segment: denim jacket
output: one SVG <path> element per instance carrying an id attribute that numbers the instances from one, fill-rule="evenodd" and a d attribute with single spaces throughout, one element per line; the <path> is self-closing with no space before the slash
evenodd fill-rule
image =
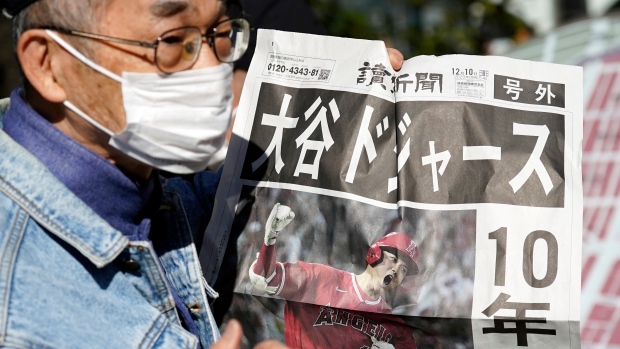
<path id="1" fill-rule="evenodd" d="M 211 291 L 203 278 L 192 236 L 192 230 L 197 223 L 188 221 L 186 212 L 196 209 L 179 192 L 187 189 L 171 181 L 163 184 L 164 196 L 163 203 L 152 224 L 153 242 L 132 242 L 97 215 L 62 184 L 34 157 L 0 129 L 0 347 L 21 348 L 196 348 L 198 339 L 182 327 L 169 287 L 173 287 L 190 312 L 200 332 L 200 342 L 205 349 L 220 337 L 208 305 L 207 292 Z M 8 105 L 8 100 L 0 100 L 0 124 Z"/>

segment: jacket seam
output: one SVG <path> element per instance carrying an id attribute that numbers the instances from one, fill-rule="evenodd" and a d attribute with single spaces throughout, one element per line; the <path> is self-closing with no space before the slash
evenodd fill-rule
<path id="1" fill-rule="evenodd" d="M 211 333 L 212 339 L 214 343 L 219 339 L 219 330 L 216 325 L 213 316 L 208 308 L 209 304 L 207 297 L 206 292 L 202 284 L 202 280 L 204 280 L 204 277 L 198 261 L 198 256 L 195 245 L 193 243 L 191 248 L 192 252 L 192 257 L 194 260 L 194 272 L 200 276 L 201 280 L 199 281 L 202 299 L 207 309 L 204 310 L 207 317 L 206 321 L 211 329 Z"/>
<path id="2" fill-rule="evenodd" d="M 157 339 L 160 338 L 164 331 L 168 327 L 174 327 L 168 324 L 167 320 L 161 315 L 154 321 L 143 340 L 138 347 L 141 349 L 145 349 L 152 348 Z M 189 341 L 187 336 L 180 335 L 180 339 L 182 339 L 184 343 L 184 348 L 192 349 L 191 345 L 192 341 L 195 337 L 190 334 Z"/>
<path id="3" fill-rule="evenodd" d="M 148 279 L 154 281 L 159 279 L 164 284 L 159 287 L 155 287 L 156 292 L 159 297 L 163 298 L 163 302 L 154 307 L 161 313 L 176 310 L 176 306 L 170 290 L 166 280 L 166 275 L 163 269 L 159 264 L 154 253 L 154 249 L 148 247 L 142 251 L 148 251 L 148 254 L 143 255 L 142 258 L 149 259 L 148 263 L 149 267 L 145 268 Z M 176 320 L 180 322 L 180 317 L 176 313 Z M 143 244 L 135 244 L 134 242 L 133 246 L 138 246 Z M 157 284 L 153 284 L 154 287 Z"/>
<path id="4" fill-rule="evenodd" d="M 10 296 L 10 285 L 12 284 L 13 272 L 18 250 L 24 235 L 28 220 L 28 216 L 25 210 L 18 210 L 13 226 L 9 232 L 9 237 L 8 242 L 0 257 L 1 257 L 0 278 L 5 284 L 3 288 L 2 302 L 0 308 L 2 312 L 0 315 L 0 324 L 4 324 L 0 329 L 0 341 L 3 341 L 7 335 L 8 320 L 7 322 Z"/>
<path id="5" fill-rule="evenodd" d="M 198 276 L 198 281 L 201 299 L 204 306 L 203 308 L 208 308 L 209 304 L 206 292 L 202 284 L 204 277 L 201 269 L 197 251 L 193 239 L 191 227 L 189 224 L 189 220 L 179 193 L 164 189 L 163 192 L 169 196 L 174 204 L 178 204 L 182 213 L 184 222 L 188 233 L 187 237 L 191 250 L 189 258 L 193 258 L 193 261 L 189 260 L 188 266 L 193 266 L 193 268 L 188 268 L 188 273 L 192 276 Z M 219 339 L 219 330 L 209 309 L 203 309 L 205 318 L 204 321 L 210 329 L 212 341 L 215 342 Z M 165 271 L 165 267 L 163 264 L 162 267 Z M 170 287 L 174 287 L 172 284 Z"/>
<path id="6" fill-rule="evenodd" d="M 186 222 L 189 234 L 188 235 L 190 240 L 191 254 L 191 258 L 193 259 L 193 263 L 188 263 L 188 265 L 193 265 L 193 268 L 188 268 L 188 271 L 192 272 L 192 269 L 195 274 L 194 276 L 198 276 L 198 280 L 199 288 L 201 293 L 202 301 L 204 304 L 206 309 L 203 310 L 206 316 L 206 321 L 211 329 L 211 333 L 212 339 L 214 343 L 219 339 L 219 330 L 216 325 L 213 317 L 209 309 L 209 304 L 206 291 L 202 284 L 202 280 L 204 280 L 204 275 L 201 269 L 196 247 L 194 243 L 188 218 L 184 208 L 181 203 L 181 208 Z M 173 194 L 178 195 L 177 192 Z"/>
<path id="7" fill-rule="evenodd" d="M 139 348 L 143 349 L 147 349 L 152 347 L 156 340 L 158 338 L 161 336 L 164 327 L 162 323 L 162 316 L 158 316 L 156 320 L 152 324 L 143 340 L 140 342 Z"/>
<path id="8" fill-rule="evenodd" d="M 124 250 L 118 247 L 124 246 L 123 236 L 119 236 L 107 249 L 100 254 L 95 251 L 89 246 L 78 239 L 71 239 L 72 234 L 57 223 L 52 220 L 24 195 L 2 177 L 0 176 L 0 190 L 15 202 L 36 221 L 60 238 L 81 251 L 94 264 L 100 268 L 108 264 L 116 258 Z M 111 252 L 117 250 L 115 254 Z M 109 257 L 101 257 L 104 255 Z"/>

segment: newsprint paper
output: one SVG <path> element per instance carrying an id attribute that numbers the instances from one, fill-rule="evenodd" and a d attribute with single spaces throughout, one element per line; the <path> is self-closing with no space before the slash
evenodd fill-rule
<path id="1" fill-rule="evenodd" d="M 393 71 L 383 42 L 260 30 L 255 54 L 245 82 L 212 219 L 205 234 L 200 257 L 206 279 L 212 284 L 219 273 L 235 274 L 224 267 L 237 257 L 233 302 L 227 316 L 243 321 L 247 348 L 266 338 L 280 339 L 293 348 L 580 348 L 579 318 L 582 218 L 581 152 L 583 109 L 582 68 L 486 56 L 419 56 L 405 61 L 401 71 Z"/>

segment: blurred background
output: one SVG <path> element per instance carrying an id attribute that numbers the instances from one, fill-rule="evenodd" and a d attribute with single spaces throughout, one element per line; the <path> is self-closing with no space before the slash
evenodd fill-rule
<path id="1" fill-rule="evenodd" d="M 399 48 L 407 58 L 416 55 L 473 54 L 512 55 L 528 59 L 534 59 L 573 64 L 578 63 L 580 57 L 589 54 L 599 54 L 616 46 L 620 46 L 620 28 L 614 11 L 620 8 L 620 0 L 305 0 L 286 2 L 279 0 L 242 0 L 255 27 L 288 26 L 291 31 L 304 31 L 302 25 L 309 29 L 309 17 L 314 20 L 313 14 L 308 14 L 308 5 L 328 35 L 384 40 L 389 46 Z M 6 97 L 19 81 L 19 77 L 12 51 L 10 36 L 10 20 L 0 18 L 0 97 Z M 321 33 L 312 27 L 311 32 Z M 303 5 L 292 5 L 298 2 Z"/>
<path id="2" fill-rule="evenodd" d="M 320 33 L 324 30 L 328 35 L 383 40 L 390 46 L 401 50 L 406 58 L 417 55 L 471 54 L 482 55 L 502 55 L 516 58 L 584 66 L 584 124 L 583 157 L 584 209 L 581 329 L 582 344 L 584 348 L 620 348 L 620 217 L 618 213 L 620 193 L 620 81 L 617 77 L 620 73 L 620 0 L 303 0 L 303 7 L 293 8 L 292 1 L 278 0 L 242 0 L 250 11 L 254 26 L 274 28 L 267 23 L 285 22 L 308 23 L 316 28 L 310 31 Z M 0 98 L 7 97 L 12 89 L 19 84 L 19 75 L 13 55 L 9 20 L 0 17 Z M 270 16 L 264 16 L 270 8 L 281 8 Z M 294 31 L 304 31 L 293 27 L 288 28 Z"/>

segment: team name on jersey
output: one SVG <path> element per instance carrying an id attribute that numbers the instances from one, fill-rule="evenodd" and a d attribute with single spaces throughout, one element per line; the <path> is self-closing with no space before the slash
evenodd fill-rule
<path id="1" fill-rule="evenodd" d="M 313 326 L 329 326 L 338 325 L 352 328 L 361 332 L 380 341 L 388 342 L 392 339 L 392 335 L 388 332 L 384 326 L 374 321 L 357 314 L 352 314 L 347 311 L 339 309 L 333 309 L 328 306 L 323 306 Z"/>

